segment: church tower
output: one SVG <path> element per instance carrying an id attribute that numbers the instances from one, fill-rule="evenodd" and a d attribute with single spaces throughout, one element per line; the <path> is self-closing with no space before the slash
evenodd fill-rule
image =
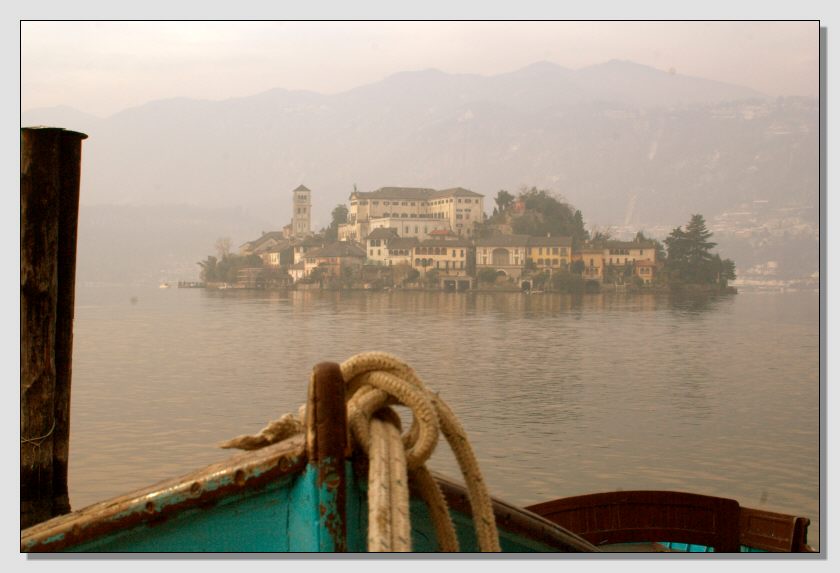
<path id="1" fill-rule="evenodd" d="M 299 185 L 293 192 L 293 214 L 291 226 L 292 236 L 302 238 L 311 235 L 311 191 L 303 185 Z"/>

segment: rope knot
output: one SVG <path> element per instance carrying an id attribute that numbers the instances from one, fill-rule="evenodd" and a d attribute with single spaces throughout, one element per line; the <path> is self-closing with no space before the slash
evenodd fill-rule
<path id="1" fill-rule="evenodd" d="M 411 551 L 407 476 L 416 486 L 429 508 L 442 551 L 458 551 L 458 543 L 453 524 L 442 492 L 425 465 L 436 447 L 441 431 L 446 438 L 457 460 L 467 487 L 477 537 L 481 551 L 501 551 L 491 501 L 464 429 L 439 394 L 426 387 L 411 367 L 396 357 L 382 352 L 370 352 L 355 355 L 339 366 L 346 385 L 348 421 L 354 445 L 363 450 L 370 460 L 368 487 L 369 497 L 369 524 L 368 547 L 370 551 Z M 226 448 L 257 449 L 305 431 L 302 421 L 306 417 L 287 414 L 267 425 L 255 436 L 240 436 L 220 445 Z M 401 435 L 400 418 L 391 406 L 406 406 L 412 411 L 412 422 L 408 431 Z"/>

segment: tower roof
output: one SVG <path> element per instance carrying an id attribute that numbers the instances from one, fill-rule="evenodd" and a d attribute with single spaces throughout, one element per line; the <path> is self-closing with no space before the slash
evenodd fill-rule
<path id="1" fill-rule="evenodd" d="M 308 188 L 301 184 L 296 188 L 292 191 L 295 192 L 301 191 L 312 192 Z"/>

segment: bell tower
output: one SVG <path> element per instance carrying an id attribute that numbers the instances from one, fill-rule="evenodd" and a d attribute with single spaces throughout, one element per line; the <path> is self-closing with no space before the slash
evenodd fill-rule
<path id="1" fill-rule="evenodd" d="M 292 236 L 301 238 L 311 235 L 311 191 L 303 185 L 299 185 L 293 192 L 293 207 L 292 211 L 293 215 L 291 224 Z"/>

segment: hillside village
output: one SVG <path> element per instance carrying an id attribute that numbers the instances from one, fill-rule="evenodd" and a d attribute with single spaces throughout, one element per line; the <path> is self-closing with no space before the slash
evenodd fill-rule
<path id="1" fill-rule="evenodd" d="M 544 236 L 516 233 L 516 218 L 527 214 L 522 198 L 509 197 L 506 219 L 486 217 L 483 195 L 460 187 L 440 190 L 402 187 L 384 187 L 371 192 L 352 191 L 344 222 L 333 221 L 332 228 L 315 234 L 311 226 L 313 192 L 302 184 L 292 191 L 292 221 L 280 231 L 267 232 L 239 247 L 235 281 L 213 281 L 213 267 L 220 262 L 213 256 L 200 264 L 208 287 L 237 288 L 426 288 L 459 291 L 472 289 L 598 291 L 604 284 L 641 289 L 653 284 L 663 263 L 655 241 L 638 237 L 633 241 L 614 241 L 602 236 L 589 240 L 547 232 Z"/>

